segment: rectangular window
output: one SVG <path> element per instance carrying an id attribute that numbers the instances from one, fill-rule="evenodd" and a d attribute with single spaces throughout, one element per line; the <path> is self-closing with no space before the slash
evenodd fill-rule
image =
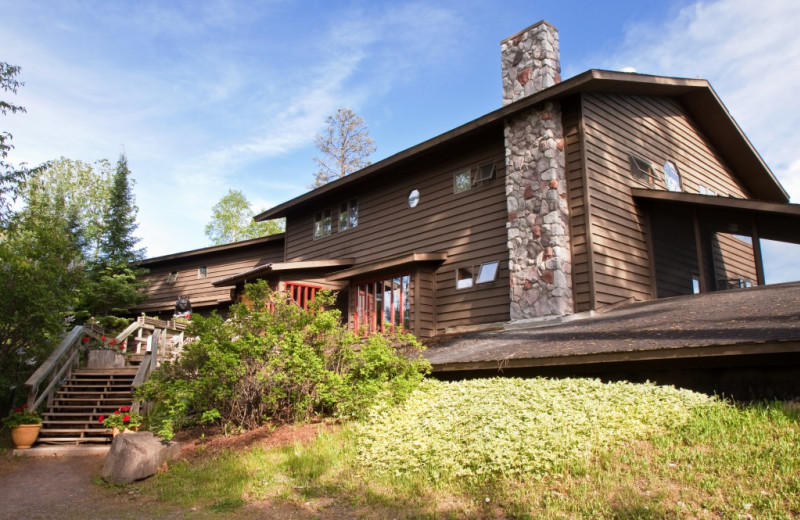
<path id="1" fill-rule="evenodd" d="M 499 261 L 494 261 L 481 264 L 477 277 L 476 283 L 486 283 L 491 282 L 496 280 L 499 266 Z"/>
<path id="2" fill-rule="evenodd" d="M 456 271 L 456 289 L 464 289 L 469 288 L 473 286 L 473 275 L 472 268 L 457 268 Z"/>
<path id="3" fill-rule="evenodd" d="M 314 239 L 318 239 L 327 236 L 331 234 L 331 209 L 327 209 L 316 213 L 314 224 Z"/>
<path id="4" fill-rule="evenodd" d="M 353 199 L 340 203 L 339 220 L 339 231 L 342 231 L 356 227 L 358 224 L 358 203 L 357 199 Z"/>
<path id="5" fill-rule="evenodd" d="M 454 175 L 454 193 L 456 194 L 464 192 L 470 190 L 472 186 L 471 175 L 471 170 L 464 170 Z"/>
<path id="6" fill-rule="evenodd" d="M 482 164 L 478 169 L 475 179 L 474 183 L 476 184 L 493 179 L 495 175 L 495 162 Z"/>
<path id="7" fill-rule="evenodd" d="M 651 163 L 632 154 L 630 155 L 631 171 L 631 175 L 633 178 L 646 183 L 652 186 L 654 185 L 655 171 Z"/>
<path id="8" fill-rule="evenodd" d="M 356 310 L 354 316 L 354 328 L 368 333 L 387 332 L 393 332 L 401 330 L 409 330 L 411 321 L 410 296 L 410 275 L 404 274 L 390 278 L 356 285 Z"/>
<path id="9" fill-rule="evenodd" d="M 173 283 L 177 282 L 178 278 L 178 271 L 173 271 L 169 273 L 167 281 L 169 283 Z"/>
<path id="10" fill-rule="evenodd" d="M 205 266 L 200 266 L 198 269 L 198 277 L 199 279 L 203 279 L 207 277 L 207 267 Z"/>

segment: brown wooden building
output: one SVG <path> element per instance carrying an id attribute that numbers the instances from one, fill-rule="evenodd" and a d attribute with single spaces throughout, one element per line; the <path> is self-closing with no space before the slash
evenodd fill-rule
<path id="1" fill-rule="evenodd" d="M 504 106 L 469 123 L 259 214 L 256 220 L 286 218 L 283 257 L 259 262 L 212 283 L 222 289 L 262 277 L 300 299 L 311 298 L 320 287 L 338 290 L 342 309 L 352 327 L 374 330 L 401 327 L 427 338 L 490 323 L 545 319 L 611 308 L 622 303 L 764 284 L 759 238 L 800 242 L 800 206 L 788 204 L 788 196 L 706 81 L 592 70 L 561 82 L 557 31 L 541 21 L 502 42 Z"/>
<path id="2" fill-rule="evenodd" d="M 130 310 L 132 314 L 144 313 L 162 318 L 172 317 L 178 298 L 184 296 L 189 298 L 194 312 L 207 313 L 214 309 L 224 311 L 232 303 L 234 295 L 231 287 L 215 287 L 212 282 L 258 265 L 283 260 L 284 236 L 280 234 L 218 246 L 211 247 L 146 259 L 141 265 L 150 271 L 143 278 L 147 285 L 145 291 L 148 296 L 147 301 Z"/>

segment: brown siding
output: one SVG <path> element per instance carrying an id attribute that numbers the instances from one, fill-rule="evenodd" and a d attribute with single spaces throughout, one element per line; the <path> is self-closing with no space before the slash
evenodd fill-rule
<path id="1" fill-rule="evenodd" d="M 451 147 L 432 158 L 389 172 L 373 184 L 363 183 L 357 190 L 287 218 L 287 261 L 311 260 L 329 258 L 354 258 L 357 265 L 411 252 L 447 252 L 448 258 L 435 272 L 437 292 L 434 306 L 432 289 L 412 312 L 422 311 L 420 326 L 423 330 L 435 325 L 438 333 L 451 326 L 507 320 L 509 316 L 506 235 L 505 169 L 502 131 L 496 131 L 457 148 Z M 335 217 L 331 236 L 313 240 L 313 218 L 316 211 L 328 207 L 336 215 L 339 202 L 354 197 L 358 198 L 359 210 L 358 227 L 339 233 Z M 495 282 L 477 285 L 470 289 L 455 291 L 455 270 L 461 267 L 476 266 L 491 260 L 500 260 L 499 279 Z M 453 175 L 470 167 L 474 175 L 478 165 L 491 161 L 496 165 L 496 178 L 464 193 L 454 194 Z M 408 193 L 414 189 L 420 190 L 420 202 L 416 208 L 408 208 Z M 423 276 L 419 283 L 433 283 Z"/>
<path id="2" fill-rule="evenodd" d="M 716 288 L 721 289 L 731 288 L 731 280 L 742 279 L 755 284 L 757 280 L 756 270 L 752 244 L 745 241 L 733 235 L 724 233 L 716 233 L 712 240 L 712 248 L 714 260 Z"/>
<path id="3" fill-rule="evenodd" d="M 593 274 L 591 268 L 591 242 L 588 238 L 587 203 L 589 196 L 585 179 L 582 139 L 580 128 L 580 98 L 575 98 L 564 103 L 562 107 L 565 147 L 565 163 L 570 212 L 570 228 L 572 256 L 573 293 L 576 313 L 592 309 L 594 305 L 593 290 Z"/>
<path id="4" fill-rule="evenodd" d="M 598 308 L 632 297 L 638 300 L 648 299 L 652 292 L 647 231 L 643 211 L 633 203 L 631 187 L 650 187 L 630 176 L 630 157 L 632 153 L 652 163 L 656 171 L 654 189 L 665 189 L 662 166 L 668 159 L 674 163 L 681 174 L 684 191 L 698 193 L 700 184 L 720 194 L 747 198 L 745 190 L 679 104 L 670 98 L 591 94 L 583 97 L 582 114 L 584 127 L 585 156 L 591 196 L 590 207 L 593 246 L 595 253 L 595 283 Z M 673 283 L 667 280 L 659 284 L 659 296 Z M 657 272 L 671 271 L 661 258 Z M 667 251 L 671 248 L 659 243 L 655 250 Z M 678 285 L 685 286 L 686 280 L 674 280 Z M 682 243 L 671 249 L 684 250 Z"/>
<path id="5" fill-rule="evenodd" d="M 231 287 L 215 287 L 211 284 L 216 280 L 242 272 L 264 263 L 283 261 L 283 240 L 242 249 L 235 249 L 208 254 L 168 260 L 158 263 L 145 265 L 150 272 L 141 278 L 148 284 L 145 291 L 149 298 L 140 307 L 132 309 L 133 312 L 156 310 L 165 310 L 171 308 L 179 297 L 185 295 L 189 296 L 193 306 L 214 306 L 219 302 L 230 301 Z M 174 283 L 168 283 L 168 274 L 173 271 L 178 271 L 178 280 Z M 198 278 L 198 270 L 200 266 L 207 266 L 207 278 Z"/>

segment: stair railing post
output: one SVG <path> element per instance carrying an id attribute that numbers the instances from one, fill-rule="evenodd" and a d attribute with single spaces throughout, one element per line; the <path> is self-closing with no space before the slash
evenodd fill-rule
<path id="1" fill-rule="evenodd" d="M 159 337 L 161 333 L 161 329 L 155 329 L 152 334 L 150 338 L 150 348 L 151 356 L 150 360 L 151 364 L 150 370 L 151 372 L 157 368 L 158 364 Z"/>

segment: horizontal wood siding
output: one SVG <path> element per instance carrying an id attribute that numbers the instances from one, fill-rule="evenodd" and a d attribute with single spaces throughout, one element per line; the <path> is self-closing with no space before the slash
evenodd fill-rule
<path id="1" fill-rule="evenodd" d="M 752 244 L 745 241 L 733 235 L 724 233 L 716 233 L 712 239 L 712 249 L 714 258 L 715 276 L 716 285 L 718 289 L 730 288 L 730 280 L 742 279 L 756 285 L 757 279 L 755 262 Z"/>
<path id="2" fill-rule="evenodd" d="M 595 283 L 598 308 L 631 297 L 638 300 L 649 299 L 652 292 L 647 231 L 643 210 L 635 204 L 631 195 L 631 187 L 649 187 L 666 190 L 662 167 L 667 160 L 675 164 L 681 174 L 683 191 L 698 193 L 701 185 L 720 194 L 744 198 L 748 196 L 741 184 L 679 104 L 672 98 L 592 94 L 583 96 L 582 111 L 585 147 L 584 153 L 591 196 L 589 215 L 591 219 L 592 239 L 595 255 Z M 656 271 L 662 274 L 674 271 L 666 264 L 690 254 L 680 240 L 670 246 L 654 236 L 654 248 L 667 256 L 657 260 Z M 630 176 L 630 154 L 652 163 L 656 172 L 653 187 Z M 676 278 L 659 281 L 657 295 L 661 296 L 676 291 L 685 291 L 687 280 Z"/>
<path id="3" fill-rule="evenodd" d="M 664 212 L 653 215 L 651 222 L 653 230 L 653 237 L 657 286 L 657 298 L 693 294 L 693 276 L 699 276 L 697 257 L 697 249 L 694 234 L 694 228 L 691 211 L 670 213 Z"/>
<path id="4" fill-rule="evenodd" d="M 279 262 L 283 261 L 283 240 L 239 250 L 235 249 L 211 254 L 175 259 L 145 266 L 150 272 L 141 278 L 147 285 L 145 292 L 149 299 L 139 308 L 133 308 L 132 313 L 142 309 L 148 311 L 155 305 L 162 310 L 170 308 L 180 296 L 189 296 L 193 306 L 207 305 L 213 307 L 216 303 L 230 300 L 232 287 L 213 287 L 212 282 L 250 269 L 264 263 Z M 198 269 L 202 266 L 207 268 L 206 278 L 198 278 Z M 168 282 L 169 273 L 178 271 L 177 281 L 173 283 Z"/>
<path id="5" fill-rule="evenodd" d="M 570 213 L 570 233 L 572 252 L 573 295 L 576 313 L 591 310 L 593 305 L 592 290 L 592 277 L 590 273 L 590 243 L 587 239 L 586 184 L 584 180 L 584 165 L 580 129 L 580 98 L 575 98 L 564 103 L 562 107 L 565 147 L 565 159 L 567 184 Z"/>
<path id="6" fill-rule="evenodd" d="M 354 258 L 357 265 L 412 252 L 446 252 L 449 258 L 436 270 L 435 315 L 423 305 L 422 328 L 435 326 L 438 333 L 451 326 L 475 324 L 509 319 L 507 247 L 506 242 L 506 220 L 504 145 L 502 131 L 494 131 L 459 146 L 453 146 L 434 156 L 387 173 L 381 179 L 359 185 L 353 192 L 325 202 L 300 214 L 290 214 L 287 219 L 287 261 L 311 260 L 329 258 Z M 338 215 L 338 203 L 349 198 L 358 198 L 359 214 L 357 227 L 340 232 L 335 217 L 331 236 L 313 240 L 313 220 L 315 211 L 330 208 L 333 215 Z M 492 260 L 500 260 L 499 277 L 497 281 L 455 291 L 456 268 L 475 267 Z M 496 166 L 496 178 L 462 193 L 454 194 L 454 174 L 469 168 L 474 176 L 479 165 L 493 161 Z M 420 201 L 416 208 L 408 207 L 408 195 L 414 188 L 420 191 Z M 434 280 L 424 279 L 420 283 L 430 283 Z"/>

